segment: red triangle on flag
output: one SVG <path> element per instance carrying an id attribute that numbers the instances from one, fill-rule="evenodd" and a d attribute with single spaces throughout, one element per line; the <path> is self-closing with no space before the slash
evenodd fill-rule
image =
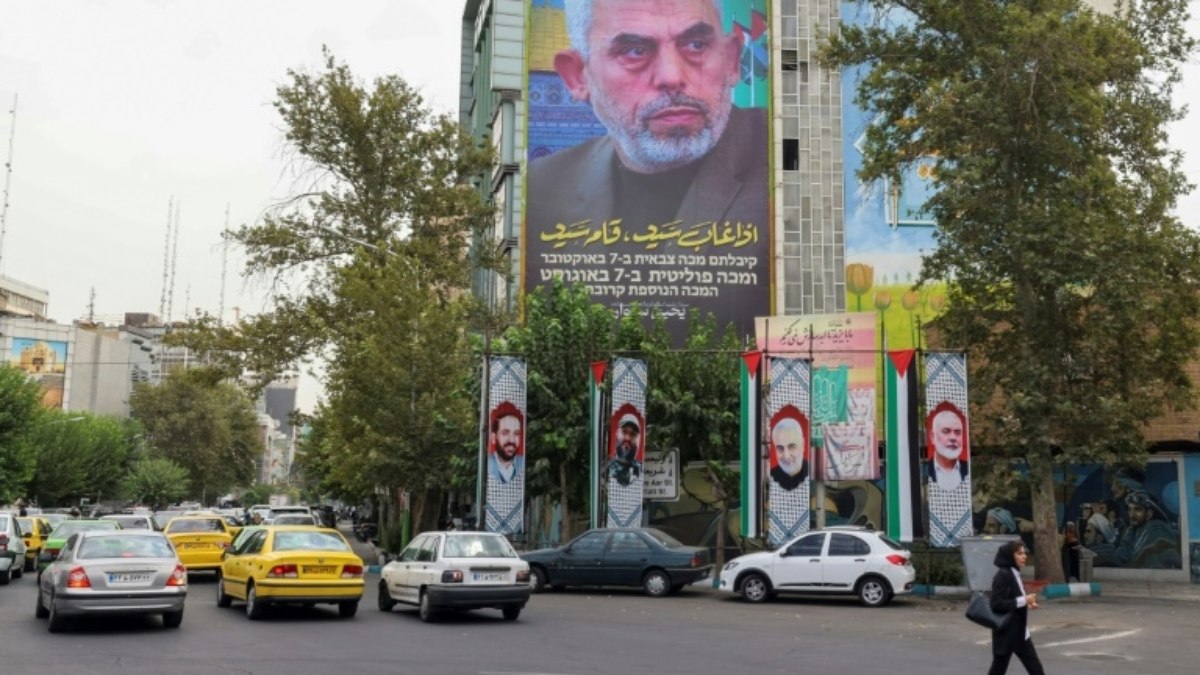
<path id="1" fill-rule="evenodd" d="M 767 30 L 766 16 L 757 10 L 751 11 L 751 27 L 750 34 L 752 40 L 757 41 Z"/>
<path id="2" fill-rule="evenodd" d="M 743 353 L 742 357 L 751 378 L 756 377 L 762 355 L 762 351 L 753 351 Z"/>
<path id="3" fill-rule="evenodd" d="M 903 377 L 907 372 L 909 366 L 916 352 L 913 348 L 906 350 L 901 350 L 889 351 L 888 355 L 897 371 Z"/>
<path id="4" fill-rule="evenodd" d="M 606 361 L 599 361 L 591 363 L 591 368 L 595 385 L 600 386 L 603 381 L 607 363 Z"/>

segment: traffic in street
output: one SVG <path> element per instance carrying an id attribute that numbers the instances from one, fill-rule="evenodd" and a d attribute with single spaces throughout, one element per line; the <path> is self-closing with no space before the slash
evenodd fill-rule
<path id="1" fill-rule="evenodd" d="M 440 614 L 434 622 L 421 622 L 418 607 L 400 604 L 385 614 L 375 606 L 379 575 L 366 574 L 363 607 L 352 619 L 340 618 L 336 606 L 273 606 L 262 620 L 250 621 L 239 602 L 230 608 L 217 607 L 217 579 L 213 573 L 192 573 L 189 580 L 184 623 L 176 630 L 164 629 L 159 616 L 87 618 L 73 621 L 65 633 L 47 633 L 45 622 L 34 617 L 35 583 L 31 574 L 0 590 L 0 672 L 10 675 L 85 672 L 98 675 L 224 675 L 232 673 L 299 675 L 337 673 L 521 674 L 666 673 L 982 673 L 989 661 L 990 634 L 964 619 L 965 600 L 902 596 L 884 608 L 869 609 L 852 598 L 780 597 L 770 604 L 752 604 L 701 582 L 669 597 L 646 596 L 641 589 L 572 589 L 534 594 L 515 623 L 488 609 Z M 1103 598 L 1048 602 L 1032 618 L 1035 639 L 1048 672 L 1063 674 L 1189 673 L 1200 652 L 1194 641 L 1200 618 L 1194 603 Z"/>

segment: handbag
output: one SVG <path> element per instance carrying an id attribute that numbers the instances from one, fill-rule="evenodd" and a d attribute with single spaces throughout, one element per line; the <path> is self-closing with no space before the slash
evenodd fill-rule
<path id="1" fill-rule="evenodd" d="M 1003 631 L 1011 621 L 1012 613 L 1006 613 L 998 614 L 992 610 L 989 598 L 982 591 L 973 591 L 965 615 L 970 621 L 995 631 Z"/>

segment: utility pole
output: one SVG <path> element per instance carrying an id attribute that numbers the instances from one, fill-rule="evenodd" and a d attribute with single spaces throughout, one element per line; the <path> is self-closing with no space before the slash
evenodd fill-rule
<path id="1" fill-rule="evenodd" d="M 166 235 L 164 246 L 162 281 L 162 287 L 160 299 L 159 316 L 165 327 L 167 320 L 166 310 L 167 304 L 167 296 L 169 281 L 169 269 L 172 227 L 172 215 L 174 208 L 174 203 L 173 196 L 170 196 L 168 204 L 168 213 Z"/>
<path id="2" fill-rule="evenodd" d="M 10 113 L 12 119 L 10 127 L 10 133 L 7 159 L 5 165 L 6 172 L 4 190 L 0 207 L 0 272 L 3 272 L 3 261 L 4 243 L 7 226 L 7 215 L 12 171 L 13 153 L 18 96 L 14 94 L 13 104 Z"/>
<path id="3" fill-rule="evenodd" d="M 223 241 L 222 248 L 222 261 L 218 321 L 219 326 L 224 326 L 226 289 L 228 248 L 228 241 Z M 229 218 L 230 208 L 227 202 L 225 213 L 225 221 L 224 232 L 228 232 L 229 228 Z"/>

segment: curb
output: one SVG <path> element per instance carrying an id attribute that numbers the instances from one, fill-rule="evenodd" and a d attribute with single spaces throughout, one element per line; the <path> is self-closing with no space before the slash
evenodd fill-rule
<path id="1" fill-rule="evenodd" d="M 376 574 L 380 573 L 381 565 L 368 565 L 366 569 L 367 573 Z"/>
<path id="2" fill-rule="evenodd" d="M 1101 596 L 1101 585 L 1096 582 L 1086 583 L 1050 584 L 1046 585 L 1038 592 L 1046 599 L 1055 599 L 1077 597 Z M 911 595 L 923 597 L 966 597 L 970 595 L 970 588 L 963 586 L 931 586 L 920 584 L 914 584 Z"/>

